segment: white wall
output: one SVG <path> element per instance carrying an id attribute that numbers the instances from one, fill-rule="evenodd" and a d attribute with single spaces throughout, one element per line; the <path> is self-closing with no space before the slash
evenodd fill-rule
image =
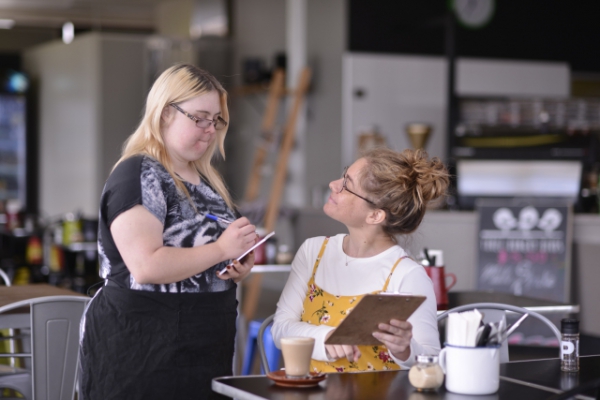
<path id="1" fill-rule="evenodd" d="M 250 57 L 264 59 L 268 66 L 272 66 L 274 55 L 278 52 L 285 52 L 285 2 L 280 0 L 247 0 L 233 2 L 233 19 L 232 17 L 234 87 L 238 87 L 243 84 L 242 75 L 242 65 L 244 60 Z M 230 107 L 231 117 L 231 124 L 225 144 L 227 157 L 226 180 L 235 197 L 241 200 L 245 190 L 256 146 L 259 142 L 261 124 L 266 101 L 266 93 L 242 95 L 233 88 L 231 95 Z M 265 184 L 262 192 L 264 197 L 268 198 L 269 185 Z M 280 117 L 280 125 L 284 121 Z M 264 177 L 270 179 L 272 175 Z"/>
<path id="2" fill-rule="evenodd" d="M 313 77 L 312 88 L 308 97 L 308 104 L 306 138 L 305 204 L 310 205 L 312 201 L 310 197 L 314 187 L 326 187 L 330 181 L 338 179 L 342 172 L 341 166 L 342 110 L 342 64 L 347 38 L 346 26 L 347 12 L 347 2 L 343 0 L 309 0 L 308 5 L 308 19 L 309 23 L 308 38 L 308 51 L 309 63 L 313 69 Z"/>
<path id="3" fill-rule="evenodd" d="M 39 166 L 40 198 L 40 212 L 45 215 L 54 216 L 68 212 L 80 211 L 87 217 L 96 219 L 102 189 L 112 165 L 119 157 L 122 144 L 138 122 L 143 105 L 144 37 L 91 33 L 79 36 L 68 46 L 57 40 L 23 52 L 24 68 L 36 83 L 39 96 L 38 124 L 40 161 Z"/>
<path id="4" fill-rule="evenodd" d="M 100 43 L 99 37 L 95 36 L 79 37 L 68 46 L 57 40 L 26 51 L 23 58 L 25 69 L 37 84 L 39 96 L 38 103 L 39 160 L 40 210 L 43 214 L 54 215 L 66 212 L 80 210 L 89 215 L 96 214 L 100 192 L 95 179 L 98 162 L 96 138 L 99 134 L 98 118 L 99 114 L 99 75 L 100 63 L 98 50 Z"/>
<path id="5" fill-rule="evenodd" d="M 391 147 L 397 150 L 412 147 L 405 131 L 406 124 L 413 122 L 423 122 L 433 125 L 433 131 L 425 148 L 431 156 L 446 157 L 446 145 L 447 63 L 444 57 L 423 56 L 368 54 L 364 53 L 349 53 L 344 57 L 343 118 L 344 129 L 342 159 L 344 164 L 349 165 L 356 156 L 358 134 L 363 126 L 377 125 Z M 517 96 L 568 97 L 570 93 L 570 73 L 568 65 L 564 63 L 474 59 L 465 58 L 457 61 L 456 93 L 460 96 Z M 366 94 L 362 97 L 354 96 L 358 88 Z"/>
<path id="6" fill-rule="evenodd" d="M 341 118 L 342 58 L 346 41 L 346 0 L 308 0 L 307 5 L 307 49 L 308 61 L 313 73 L 311 88 L 306 100 L 307 116 L 305 139 L 304 203 L 310 203 L 310 194 L 312 186 L 325 186 L 341 173 Z M 234 37 L 234 70 L 238 85 L 242 83 L 241 77 L 243 60 L 249 57 L 262 57 L 270 67 L 276 53 L 286 51 L 285 2 L 278 0 L 246 0 L 234 3 L 233 33 Z M 228 161 L 226 180 L 239 199 L 243 196 L 260 131 L 266 100 L 266 93 L 241 96 L 235 94 L 235 89 L 232 96 L 232 122 L 226 145 Z M 263 178 L 262 197 L 268 198 L 273 171 L 267 167 Z M 281 105 L 277 126 L 282 130 L 285 123 L 285 104 Z M 277 149 L 273 147 L 269 160 L 272 167 L 276 163 Z"/>

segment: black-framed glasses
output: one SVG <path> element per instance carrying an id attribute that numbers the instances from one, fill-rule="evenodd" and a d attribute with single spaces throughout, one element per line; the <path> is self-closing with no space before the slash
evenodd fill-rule
<path id="1" fill-rule="evenodd" d="M 197 117 L 188 113 L 182 109 L 174 103 L 170 103 L 171 106 L 183 114 L 190 119 L 195 122 L 196 126 L 199 128 L 205 129 L 213 125 L 217 131 L 225 128 L 227 126 L 227 122 L 223 118 L 219 117 L 215 119 L 210 119 Z"/>
<path id="2" fill-rule="evenodd" d="M 344 170 L 342 177 L 343 180 L 342 187 L 338 193 L 340 193 L 344 190 L 345 190 L 354 195 L 375 206 L 377 205 L 372 201 L 354 192 L 347 188 L 346 182 L 347 180 L 347 171 L 349 167 L 345 167 Z"/>

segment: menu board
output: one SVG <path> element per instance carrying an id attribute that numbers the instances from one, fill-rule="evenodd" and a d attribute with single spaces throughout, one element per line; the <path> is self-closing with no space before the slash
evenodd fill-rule
<path id="1" fill-rule="evenodd" d="M 480 199 L 476 205 L 479 216 L 478 242 L 479 246 L 478 265 L 478 289 L 496 291 L 566 303 L 570 301 L 570 284 L 572 229 L 572 205 L 565 200 L 485 199 Z"/>

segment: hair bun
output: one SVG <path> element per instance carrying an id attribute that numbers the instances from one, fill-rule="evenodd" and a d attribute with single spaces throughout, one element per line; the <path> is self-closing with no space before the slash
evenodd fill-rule
<path id="1" fill-rule="evenodd" d="M 446 168 L 440 159 L 436 157 L 429 159 L 427 153 L 422 149 L 415 150 L 407 149 L 399 153 L 389 149 L 377 149 L 369 152 L 363 157 L 367 160 L 362 186 L 377 200 L 377 207 L 385 209 L 388 215 L 386 230 L 389 235 L 409 233 L 417 229 L 424 215 L 428 203 L 445 195 L 449 182 L 449 176 Z"/>

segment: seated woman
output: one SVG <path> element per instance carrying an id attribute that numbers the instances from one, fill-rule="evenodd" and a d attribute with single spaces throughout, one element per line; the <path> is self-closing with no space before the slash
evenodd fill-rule
<path id="1" fill-rule="evenodd" d="M 406 150 L 400 153 L 387 149 L 377 149 L 371 151 L 347 168 L 341 178 L 330 183 L 331 194 L 323 209 L 328 216 L 346 225 L 348 233 L 330 237 L 317 237 L 306 240 L 298 251 L 293 261 L 291 273 L 277 306 L 272 333 L 277 346 L 281 337 L 294 336 L 315 337 L 315 343 L 310 370 L 317 372 L 352 372 L 409 368 L 417 354 L 437 354 L 440 350 L 435 297 L 432 283 L 421 265 L 409 258 L 405 250 L 397 244 L 396 236 L 414 232 L 422 221 L 428 203 L 444 195 L 449 181 L 447 170 L 438 158 L 429 159 L 424 151 Z M 426 300 L 407 321 L 392 320 L 379 325 L 379 331 L 373 334 L 383 345 L 377 346 L 324 345 L 326 340 L 345 316 L 366 293 L 399 292 L 426 296 Z"/>

